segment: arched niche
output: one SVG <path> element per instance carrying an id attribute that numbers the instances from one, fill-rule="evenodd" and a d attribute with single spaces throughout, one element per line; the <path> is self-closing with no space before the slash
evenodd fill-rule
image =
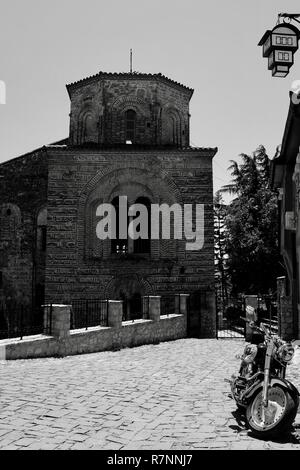
<path id="1" fill-rule="evenodd" d="M 182 204 L 180 192 L 174 182 L 162 171 L 156 173 L 147 171 L 142 168 L 133 167 L 131 168 L 119 168 L 115 170 L 99 172 L 86 186 L 80 198 L 78 213 L 77 229 L 78 256 L 81 258 L 101 258 L 106 259 L 110 257 L 111 253 L 111 239 L 101 240 L 97 239 L 96 232 L 97 219 L 96 215 L 97 207 L 103 203 L 110 203 L 115 197 L 125 195 L 128 197 L 128 204 L 133 205 L 139 197 L 143 197 L 147 198 L 154 204 L 160 204 L 164 203 L 170 205 L 177 203 Z M 151 240 L 151 258 L 155 259 L 169 257 L 175 257 L 178 253 L 178 249 L 182 254 L 184 244 L 182 240 L 176 240 Z"/>
<path id="2" fill-rule="evenodd" d="M 9 250 L 20 250 L 21 232 L 21 213 L 20 208 L 16 205 L 11 203 L 7 203 L 0 206 L 0 249 Z"/>
<path id="3" fill-rule="evenodd" d="M 98 121 L 96 113 L 93 109 L 88 108 L 83 110 L 79 115 L 78 124 L 78 144 L 98 143 Z"/>
<path id="4" fill-rule="evenodd" d="M 161 143 L 164 145 L 169 145 L 180 146 L 182 142 L 181 133 L 181 117 L 179 111 L 175 108 L 171 107 L 167 107 L 162 110 L 161 117 Z"/>

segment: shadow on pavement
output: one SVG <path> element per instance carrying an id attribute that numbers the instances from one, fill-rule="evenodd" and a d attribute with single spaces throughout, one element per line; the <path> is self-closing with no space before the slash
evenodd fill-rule
<path id="1" fill-rule="evenodd" d="M 245 417 L 244 412 L 238 409 L 231 413 L 237 422 L 237 425 L 230 425 L 229 427 L 233 430 L 238 433 L 247 431 L 248 436 L 261 441 L 270 442 L 281 444 L 300 444 L 300 424 L 294 424 L 289 431 L 282 435 L 277 437 L 269 438 L 265 438 L 256 436 L 253 432 L 247 429 Z"/>
<path id="2" fill-rule="evenodd" d="M 230 425 L 229 427 L 233 430 L 238 433 L 247 431 L 245 417 L 243 411 L 242 411 L 238 409 L 233 412 L 232 413 L 233 418 L 234 417 L 237 422 L 237 425 Z"/>

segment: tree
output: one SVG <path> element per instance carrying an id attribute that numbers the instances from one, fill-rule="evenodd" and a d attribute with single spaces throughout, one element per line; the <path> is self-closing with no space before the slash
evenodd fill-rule
<path id="1" fill-rule="evenodd" d="M 220 191 L 215 194 L 214 203 L 214 235 L 215 257 L 215 281 L 217 304 L 218 310 L 221 309 L 223 313 L 228 302 L 229 289 L 230 289 L 227 264 L 226 241 L 226 225 L 225 223 L 227 211 L 227 206 L 225 205 Z"/>
<path id="2" fill-rule="evenodd" d="M 226 244 L 226 249 L 229 256 L 228 263 L 228 270 L 231 279 L 233 294 L 241 293 L 254 294 L 263 294 L 276 289 L 276 277 L 283 274 L 278 244 L 278 232 L 277 199 L 276 192 L 271 189 L 270 182 L 270 160 L 267 155 L 265 149 L 261 144 L 252 155 L 240 154 L 243 163 L 239 164 L 235 161 L 231 161 L 230 171 L 233 178 L 232 182 L 222 188 L 221 192 L 229 192 L 236 196 L 228 207 L 226 218 L 227 237 Z"/>

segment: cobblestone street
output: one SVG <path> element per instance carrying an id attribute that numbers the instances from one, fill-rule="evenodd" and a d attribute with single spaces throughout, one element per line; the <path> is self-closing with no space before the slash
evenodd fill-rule
<path id="1" fill-rule="evenodd" d="M 234 402 L 228 397 L 230 385 L 223 381 L 238 370 L 239 360 L 234 356 L 242 351 L 245 343 L 241 340 L 218 340 L 185 339 L 118 351 L 60 358 L 10 361 L 0 363 L 0 449 L 107 449 L 134 450 L 147 449 L 151 450 L 224 449 L 300 449 L 300 414 L 297 415 L 293 433 L 280 441 L 261 441 L 250 435 L 237 415 Z M 300 348 L 298 348 L 294 363 L 289 369 L 288 376 L 299 388 Z"/>

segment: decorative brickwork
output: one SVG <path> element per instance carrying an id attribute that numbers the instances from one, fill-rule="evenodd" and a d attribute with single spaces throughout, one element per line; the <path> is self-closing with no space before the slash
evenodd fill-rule
<path id="1" fill-rule="evenodd" d="M 76 86 L 68 87 L 71 99 L 70 137 L 72 145 L 81 145 L 86 143 L 103 144 L 118 144 L 126 142 L 126 123 L 125 113 L 129 110 L 135 111 L 137 116 L 134 135 L 134 143 L 146 145 L 160 144 L 184 147 L 189 147 L 189 102 L 191 95 L 191 90 L 157 76 L 141 77 L 137 75 L 125 74 L 118 76 L 103 74 L 90 81 L 84 81 Z"/>

